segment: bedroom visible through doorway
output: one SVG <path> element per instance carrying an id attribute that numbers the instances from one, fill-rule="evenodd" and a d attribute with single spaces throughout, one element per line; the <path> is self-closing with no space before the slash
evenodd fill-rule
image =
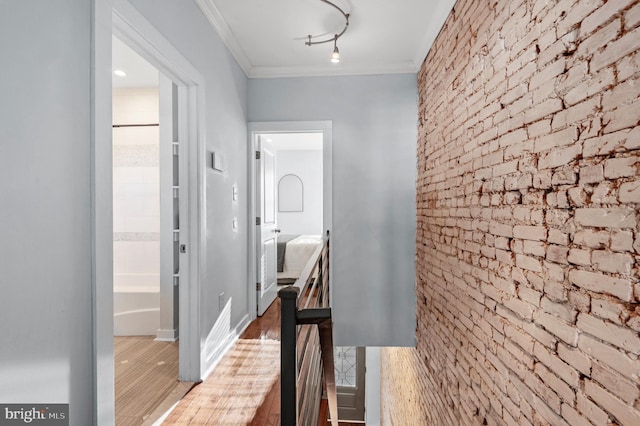
<path id="1" fill-rule="evenodd" d="M 323 131 L 309 132 L 255 133 L 256 153 L 256 230 L 257 314 L 261 315 L 274 300 L 280 286 L 293 284 L 300 276 L 302 271 L 317 247 L 322 244 L 325 226 L 323 221 L 324 211 L 324 172 Z"/>
<path id="2" fill-rule="evenodd" d="M 276 180 L 277 202 L 276 215 L 278 234 L 278 255 L 277 272 L 279 285 L 292 284 L 299 276 L 309 257 L 321 241 L 322 231 L 323 176 L 322 169 L 322 133 L 287 133 L 268 135 L 273 142 L 276 154 Z"/>

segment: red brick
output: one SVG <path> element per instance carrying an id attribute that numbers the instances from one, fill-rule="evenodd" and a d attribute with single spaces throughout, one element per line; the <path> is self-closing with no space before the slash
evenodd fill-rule
<path id="1" fill-rule="evenodd" d="M 541 169 L 547 169 L 566 165 L 573 161 L 580 156 L 582 149 L 580 144 L 577 143 L 566 147 L 548 152 L 540 157 L 538 164 Z"/>
<path id="2" fill-rule="evenodd" d="M 636 29 L 627 33 L 622 37 L 614 42 L 608 44 L 604 50 L 594 55 L 593 59 L 591 61 L 591 69 L 593 73 L 604 67 L 612 64 L 624 57 L 632 53 L 638 49 L 638 40 L 640 37 L 640 29 Z"/>
<path id="3" fill-rule="evenodd" d="M 582 331 L 590 334 L 598 338 L 615 346 L 637 355 L 640 354 L 640 338 L 637 332 L 624 327 L 601 320 L 587 314 L 581 313 L 578 317 L 577 327 Z"/>
<path id="4" fill-rule="evenodd" d="M 612 253 L 600 250 L 592 251 L 591 259 L 595 267 L 600 271 L 624 274 L 630 274 L 634 261 L 632 257 L 628 254 L 616 253 Z"/>
<path id="5" fill-rule="evenodd" d="M 548 331 L 566 343 L 571 346 L 576 346 L 578 342 L 578 330 L 555 317 L 540 311 L 535 319 L 536 323 L 541 325 Z"/>
<path id="6" fill-rule="evenodd" d="M 640 180 L 632 182 L 626 182 L 620 185 L 619 192 L 618 200 L 622 203 L 640 203 Z"/>
<path id="7" fill-rule="evenodd" d="M 637 165 L 639 159 L 636 157 L 624 157 L 620 158 L 614 158 L 606 160 L 604 164 L 604 176 L 609 179 L 614 179 L 624 177 L 630 177 L 635 176 L 639 173 Z"/>
<path id="8" fill-rule="evenodd" d="M 580 270 L 571 270 L 569 273 L 569 279 L 571 283 L 590 291 L 601 293 L 610 294 L 626 301 L 633 301 L 633 296 L 632 289 L 630 280 L 611 277 L 603 274 Z"/>
<path id="9" fill-rule="evenodd" d="M 611 414 L 623 425 L 627 426 L 632 426 L 640 424 L 640 411 L 626 404 L 598 385 L 586 379 L 584 393 Z"/>
<path id="10" fill-rule="evenodd" d="M 596 155 L 607 155 L 614 152 L 625 152 L 640 149 L 640 126 L 633 129 L 627 129 L 597 137 L 591 138 L 584 141 L 584 150 L 583 155 L 586 157 L 592 157 Z"/>
<path id="11" fill-rule="evenodd" d="M 580 27 L 581 31 L 587 34 L 592 32 L 595 29 L 604 25 L 614 18 L 630 4 L 634 3 L 634 0 L 618 0 L 613 2 L 605 2 L 603 6 L 597 9 L 583 20 Z"/>
<path id="12" fill-rule="evenodd" d="M 589 377 L 591 373 L 591 368 L 592 362 L 590 358 L 581 351 L 570 347 L 561 343 L 559 343 L 557 347 L 557 352 L 559 357 L 565 362 L 570 365 L 585 376 Z"/>
<path id="13" fill-rule="evenodd" d="M 640 317 L 635 306 L 640 300 L 637 266 L 640 253 L 638 182 L 640 147 L 640 28 L 640 5 L 637 0 L 573 0 L 492 2 L 485 0 L 458 0 L 418 74 L 419 104 L 416 244 L 417 348 L 384 350 L 381 410 L 387 421 L 402 424 L 555 424 L 622 424 L 637 420 L 640 369 L 639 350 Z"/>
<path id="14" fill-rule="evenodd" d="M 624 352 L 586 334 L 581 334 L 579 338 L 578 347 L 580 351 L 600 361 L 616 371 L 628 377 L 638 377 L 640 374 L 640 361 L 636 359 L 635 360 L 627 356 Z"/>
<path id="15" fill-rule="evenodd" d="M 597 362 L 594 362 L 592 370 L 592 376 L 593 381 L 597 382 L 613 394 L 628 404 L 632 405 L 639 396 L 640 398 L 640 391 L 636 382 L 635 381 L 623 376 L 611 369 Z"/>
<path id="16" fill-rule="evenodd" d="M 634 28 L 640 25 L 640 3 L 639 3 L 625 13 L 624 17 L 625 19 L 625 30 L 629 30 Z"/>
<path id="17" fill-rule="evenodd" d="M 577 209 L 575 213 L 575 220 L 577 224 L 585 226 L 620 228 L 634 228 L 636 225 L 635 211 L 631 209 L 616 209 L 594 208 Z"/>
<path id="18" fill-rule="evenodd" d="M 577 407 L 580 412 L 591 421 L 592 424 L 597 425 L 604 425 L 609 423 L 609 418 L 608 414 L 589 399 L 580 391 L 577 395 Z"/>

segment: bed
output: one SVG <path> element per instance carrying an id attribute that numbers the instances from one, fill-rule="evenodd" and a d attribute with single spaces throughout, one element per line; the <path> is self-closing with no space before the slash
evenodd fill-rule
<path id="1" fill-rule="evenodd" d="M 312 255 L 318 247 L 322 245 L 322 238 L 318 235 L 279 235 L 277 248 L 278 262 L 278 284 L 285 285 L 294 283 L 299 277 L 302 271 Z"/>

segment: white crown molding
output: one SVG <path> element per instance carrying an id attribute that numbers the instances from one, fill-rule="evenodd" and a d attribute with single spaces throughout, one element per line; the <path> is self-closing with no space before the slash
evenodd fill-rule
<path id="1" fill-rule="evenodd" d="M 401 63 L 381 64 L 341 64 L 337 67 L 330 64 L 315 66 L 291 66 L 281 67 L 253 66 L 247 55 L 235 37 L 226 21 L 216 6 L 213 0 L 195 0 L 202 12 L 211 24 L 248 78 L 308 77 L 325 76 L 367 75 L 384 74 L 418 73 L 434 42 L 457 0 L 444 0 L 436 2 L 436 6 L 429 18 L 426 27 L 435 29 L 426 33 L 421 40 L 413 60 Z"/>
<path id="2" fill-rule="evenodd" d="M 229 26 L 220 12 L 212 0 L 196 0 L 196 2 L 205 16 L 209 21 L 233 56 L 246 75 L 250 74 L 252 67 L 251 62 L 233 34 Z"/>
<path id="3" fill-rule="evenodd" d="M 367 75 L 388 74 L 404 74 L 408 73 L 412 74 L 416 74 L 416 64 L 411 61 L 406 62 L 387 64 L 348 64 L 344 63 L 339 66 L 335 66 L 330 64 L 320 66 L 274 67 L 253 67 L 248 75 L 249 78 L 269 78 L 292 77 L 312 77 L 335 76 Z"/>
<path id="4" fill-rule="evenodd" d="M 431 48 L 433 43 L 439 34 L 443 27 L 445 22 L 454 6 L 457 0 L 449 0 L 445 1 L 436 2 L 436 6 L 424 28 L 431 28 L 432 30 L 425 33 L 420 42 L 416 53 L 414 57 L 414 62 L 416 66 L 415 72 L 419 72 L 419 71 Z"/>

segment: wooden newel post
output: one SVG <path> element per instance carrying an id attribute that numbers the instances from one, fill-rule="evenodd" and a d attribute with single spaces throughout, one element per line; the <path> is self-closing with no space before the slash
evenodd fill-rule
<path id="1" fill-rule="evenodd" d="M 295 287 L 289 286 L 280 290 L 278 293 L 281 303 L 281 416 L 281 426 L 296 426 L 297 422 L 297 403 L 296 399 L 297 363 L 296 349 L 297 329 L 297 318 L 299 289 Z"/>

